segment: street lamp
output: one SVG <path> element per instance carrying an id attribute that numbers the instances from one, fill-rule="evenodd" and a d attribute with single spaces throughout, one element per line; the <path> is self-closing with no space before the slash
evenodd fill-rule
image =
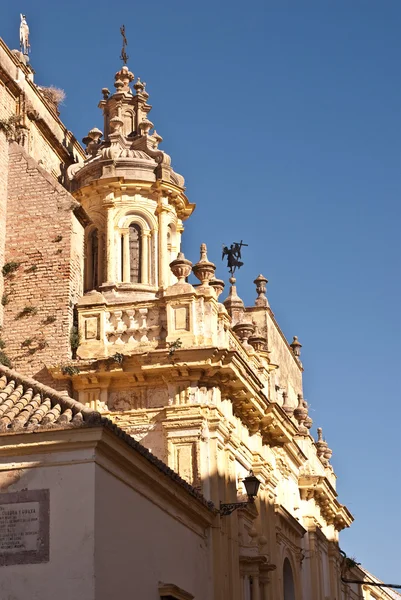
<path id="1" fill-rule="evenodd" d="M 234 511 L 239 508 L 243 508 L 250 504 L 250 503 L 254 503 L 254 498 L 257 496 L 260 485 L 260 481 L 255 477 L 252 470 L 250 470 L 249 475 L 243 480 L 248 498 L 248 502 L 226 503 L 220 503 L 220 516 L 228 516 Z"/>

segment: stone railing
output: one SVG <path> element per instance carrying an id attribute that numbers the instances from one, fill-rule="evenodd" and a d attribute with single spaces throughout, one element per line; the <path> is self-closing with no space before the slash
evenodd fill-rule
<path id="1" fill-rule="evenodd" d="M 78 349 L 78 355 L 82 358 L 103 358 L 125 350 L 130 352 L 134 350 L 149 346 L 155 348 L 165 343 L 166 336 L 165 317 L 165 311 L 159 306 L 154 306 L 146 305 L 126 306 L 122 305 L 112 306 L 103 305 L 78 307 L 78 314 L 80 337 L 80 345 Z"/>

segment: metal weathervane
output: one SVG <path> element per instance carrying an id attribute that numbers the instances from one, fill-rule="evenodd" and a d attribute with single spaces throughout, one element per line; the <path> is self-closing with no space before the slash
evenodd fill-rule
<path id="1" fill-rule="evenodd" d="M 122 48 L 120 58 L 123 62 L 125 66 L 126 65 L 129 58 L 129 57 L 126 52 L 126 47 L 128 44 L 125 32 L 125 25 L 120 26 L 120 31 L 122 38 Z"/>
<path id="2" fill-rule="evenodd" d="M 241 260 L 241 248 L 249 245 L 242 242 L 242 240 L 239 242 L 233 242 L 228 249 L 228 247 L 223 245 L 222 260 L 224 260 L 224 257 L 227 256 L 227 266 L 229 270 L 231 276 L 233 277 L 235 270 L 240 268 L 244 264 Z"/>

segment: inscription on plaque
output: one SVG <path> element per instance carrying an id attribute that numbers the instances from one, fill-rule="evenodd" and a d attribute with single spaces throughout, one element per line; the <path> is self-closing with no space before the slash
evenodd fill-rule
<path id="1" fill-rule="evenodd" d="M 18 492 L 0 494 L 0 565 L 25 564 L 33 564 L 49 561 L 49 490 L 26 490 Z"/>

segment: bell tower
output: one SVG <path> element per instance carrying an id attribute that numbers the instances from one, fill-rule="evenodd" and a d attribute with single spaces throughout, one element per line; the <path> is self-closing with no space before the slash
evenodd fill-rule
<path id="1" fill-rule="evenodd" d="M 172 170 L 170 157 L 158 147 L 162 140 L 148 117 L 152 107 L 148 102 L 149 95 L 139 78 L 135 81 L 134 75 L 125 64 L 116 74 L 113 94 L 105 87 L 102 91 L 103 97 L 99 104 L 104 116 L 104 133 L 96 128 L 91 129 L 83 141 L 86 147 L 87 158 L 69 169 L 71 191 L 84 207 L 92 222 L 85 232 L 85 291 L 99 290 L 107 298 L 108 294 L 135 299 L 153 298 L 174 282 L 169 263 L 176 258 L 180 248 L 183 221 L 191 215 L 195 206 L 189 202 L 184 192 L 184 178 Z"/>

